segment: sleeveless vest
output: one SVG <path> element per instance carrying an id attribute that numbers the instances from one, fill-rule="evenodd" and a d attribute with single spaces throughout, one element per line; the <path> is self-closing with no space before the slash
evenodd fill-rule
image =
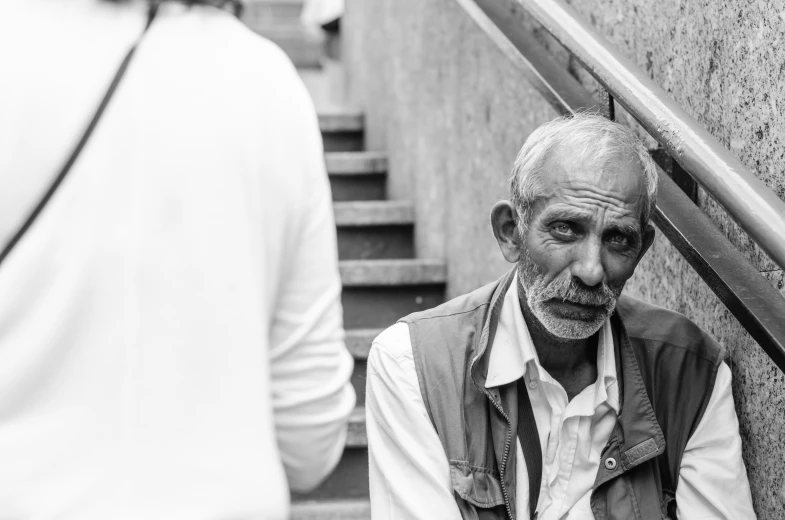
<path id="1" fill-rule="evenodd" d="M 619 417 L 602 454 L 591 496 L 591 506 L 596 520 L 646 520 L 676 518 L 675 494 L 683 451 L 708 405 L 723 352 L 720 346 L 698 327 L 682 315 L 622 295 L 611 319 L 621 403 Z M 416 370 L 423 401 L 449 461 L 454 496 L 465 520 L 516 520 L 516 483 L 517 381 L 494 389 L 485 387 L 488 361 L 505 295 L 513 280 L 514 270 L 496 282 L 440 306 L 402 319 L 409 327 Z"/>

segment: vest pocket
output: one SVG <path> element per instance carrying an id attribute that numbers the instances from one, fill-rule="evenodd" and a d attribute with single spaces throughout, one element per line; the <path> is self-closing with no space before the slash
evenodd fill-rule
<path id="1" fill-rule="evenodd" d="M 505 504 L 501 483 L 497 472 L 489 469 L 470 465 L 464 461 L 450 461 L 450 472 L 453 489 L 460 497 L 475 506 L 483 508 L 490 508 Z"/>

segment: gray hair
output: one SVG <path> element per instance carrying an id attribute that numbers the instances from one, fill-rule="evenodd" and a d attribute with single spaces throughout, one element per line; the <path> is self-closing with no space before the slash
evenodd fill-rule
<path id="1" fill-rule="evenodd" d="M 644 144 L 630 129 L 620 124 L 609 120 L 600 115 L 588 113 L 578 113 L 572 116 L 562 117 L 541 125 L 528 137 L 517 156 L 514 164 L 509 182 L 512 202 L 519 216 L 517 224 L 520 232 L 524 234 L 530 222 L 533 205 L 542 194 L 541 172 L 547 158 L 553 150 L 563 146 L 572 154 L 593 162 L 604 163 L 620 156 L 637 156 L 644 173 L 646 190 L 641 217 L 641 225 L 644 226 L 648 223 L 656 201 L 658 173 L 655 164 Z"/>

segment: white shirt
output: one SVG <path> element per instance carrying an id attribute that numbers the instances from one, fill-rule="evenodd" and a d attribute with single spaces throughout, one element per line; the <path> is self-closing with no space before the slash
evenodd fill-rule
<path id="1" fill-rule="evenodd" d="M 174 2 L 164 5 L 84 152 L 34 228 L 0 268 L 0 517 L 19 519 L 288 519 L 289 489 L 306 490 L 324 478 L 339 460 L 355 398 L 349 382 L 353 361 L 344 346 L 335 227 L 316 114 L 304 87 L 288 58 L 275 46 L 253 34 L 228 13 L 212 8 L 186 8 Z M 70 153 L 122 59 L 144 25 L 142 6 L 64 0 L 5 0 L 0 7 L 0 240 L 3 245 Z"/>
<path id="2" fill-rule="evenodd" d="M 568 402 L 564 388 L 542 368 L 524 320 L 515 290 L 509 290 L 504 298 L 496 335 L 490 354 L 486 387 L 499 386 L 524 377 L 536 420 L 543 456 L 543 474 L 537 511 L 541 520 L 589 520 L 594 518 L 590 505 L 590 496 L 600 462 L 600 455 L 617 420 L 619 397 L 613 344 L 608 321 L 600 330 L 598 346 L 598 380 Z M 386 330 L 375 340 L 369 357 L 366 402 L 372 512 L 374 519 L 461 519 L 452 490 L 448 461 L 423 404 L 413 360 L 408 325 L 399 323 Z M 717 519 L 738 520 L 755 518 L 745 469 L 741 456 L 741 446 L 731 392 L 729 368 L 722 363 L 704 418 L 685 448 L 676 495 L 679 517 L 683 519 Z M 528 473 L 519 440 L 516 455 L 516 510 L 520 519 L 528 518 L 529 505 Z M 510 286 L 516 288 L 517 276 Z"/>

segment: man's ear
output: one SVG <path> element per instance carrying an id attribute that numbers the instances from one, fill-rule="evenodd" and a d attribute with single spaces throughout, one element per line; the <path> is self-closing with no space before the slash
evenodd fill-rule
<path id="1" fill-rule="evenodd" d="M 491 211 L 491 224 L 495 238 L 505 259 L 511 263 L 516 263 L 520 260 L 521 240 L 516 223 L 517 212 L 511 203 L 506 199 L 495 204 Z"/>
<path id="2" fill-rule="evenodd" d="M 645 227 L 642 236 L 642 244 L 636 260 L 636 266 L 638 264 L 654 242 L 655 236 L 656 234 L 654 226 L 649 222 Z"/>

